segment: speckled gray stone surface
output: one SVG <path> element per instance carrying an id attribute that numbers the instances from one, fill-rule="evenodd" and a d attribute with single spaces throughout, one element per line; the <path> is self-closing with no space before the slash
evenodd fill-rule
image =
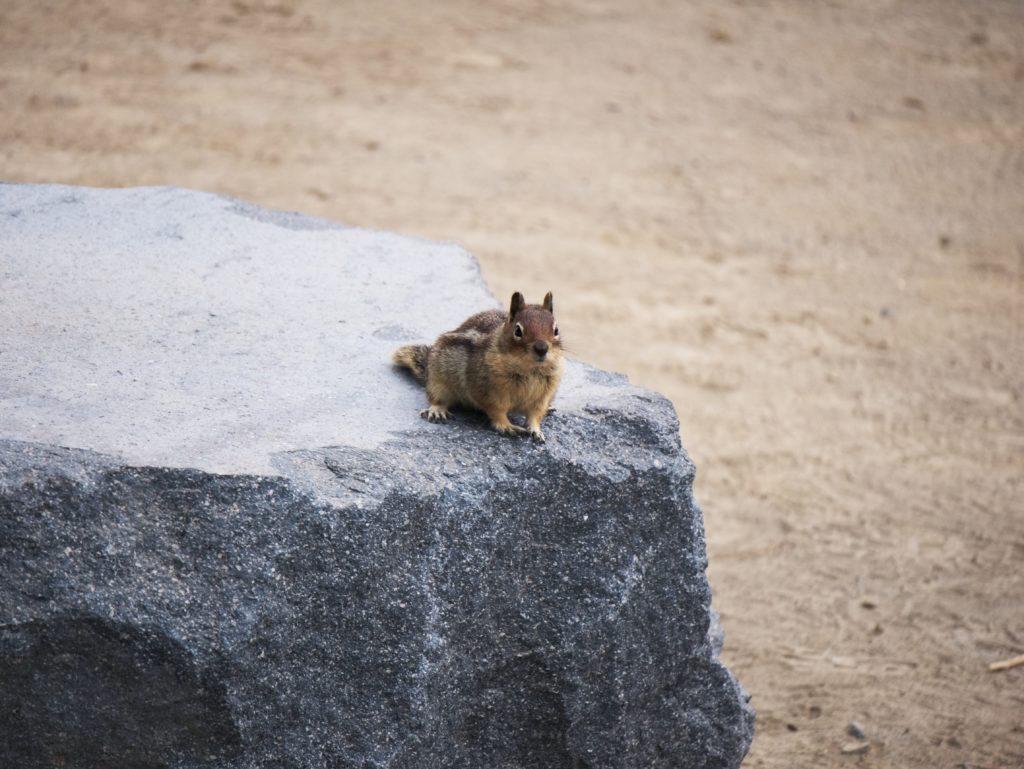
<path id="1" fill-rule="evenodd" d="M 718 660 L 711 635 L 702 518 L 691 496 L 693 467 L 679 442 L 676 415 L 665 398 L 574 362 L 545 424 L 548 444 L 497 436 L 481 416 L 463 413 L 446 426 L 422 422 L 423 390 L 388 364 L 389 352 L 400 342 L 431 339 L 476 310 L 494 306 L 471 256 L 454 246 L 345 227 L 202 193 L 173 189 L 100 190 L 0 184 L 0 766 L 153 768 L 570 769 L 739 766 L 752 737 L 753 717 L 743 692 Z M 534 301 L 547 287 L 522 287 Z"/>

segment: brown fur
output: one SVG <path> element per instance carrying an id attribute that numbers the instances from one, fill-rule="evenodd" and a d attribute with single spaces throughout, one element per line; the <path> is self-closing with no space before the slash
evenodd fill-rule
<path id="1" fill-rule="evenodd" d="M 486 413 L 495 429 L 509 435 L 527 432 L 540 441 L 545 440 L 540 426 L 560 381 L 563 361 L 561 343 L 553 314 L 553 295 L 547 294 L 542 305 L 527 305 L 519 293 L 513 294 L 509 313 L 493 310 L 474 314 L 454 330 L 441 335 L 432 346 L 410 345 L 399 348 L 393 355 L 394 362 L 411 370 L 418 380 L 425 383 L 429 407 L 420 414 L 431 421 L 447 421 L 452 406 L 466 406 Z M 513 424 L 508 417 L 509 413 L 523 413 L 528 421 L 525 429 Z"/>
<path id="2" fill-rule="evenodd" d="M 419 382 L 425 383 L 427 376 L 427 365 L 430 349 L 428 345 L 406 345 L 396 350 L 393 354 L 394 363 L 410 370 Z"/>

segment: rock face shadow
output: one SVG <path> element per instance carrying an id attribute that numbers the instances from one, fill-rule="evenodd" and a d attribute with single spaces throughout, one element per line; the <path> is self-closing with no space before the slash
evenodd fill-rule
<path id="1" fill-rule="evenodd" d="M 160 769 L 187 759 L 194 766 L 213 766 L 240 750 L 240 739 L 227 705 L 223 685 L 198 672 L 180 644 L 151 626 L 135 627 L 95 617 L 64 617 L 0 627 L 0 720 L 6 727 L 0 735 L 0 764 L 5 767 L 87 769 Z"/>
<path id="2" fill-rule="evenodd" d="M 570 725 L 565 715 L 565 705 L 556 680 L 535 655 L 525 655 L 479 673 L 475 681 L 475 696 L 471 697 L 463 723 L 459 742 L 466 746 L 469 762 L 484 765 L 489 761 L 498 766 L 522 765 L 547 769 L 562 769 L 579 766 L 568 751 L 567 738 Z"/>

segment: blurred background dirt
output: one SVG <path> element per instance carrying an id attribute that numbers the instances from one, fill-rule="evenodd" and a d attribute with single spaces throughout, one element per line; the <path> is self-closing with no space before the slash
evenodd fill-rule
<path id="1" fill-rule="evenodd" d="M 553 289 L 564 335 L 576 356 L 668 394 L 678 409 L 684 443 L 698 465 L 697 493 L 706 515 L 712 588 L 726 629 L 725 660 L 753 695 L 759 727 L 746 767 L 939 767 L 981 769 L 1024 766 L 1024 667 L 993 674 L 987 664 L 1024 652 L 1024 9 L 1019 0 L 726 1 L 524 0 L 360 3 L 323 0 L 148 2 L 0 1 L 0 179 L 102 186 L 175 185 L 211 190 L 357 225 L 456 241 L 475 252 L 497 297 L 522 289 L 532 301 Z M 853 720 L 863 728 L 868 748 L 846 732 Z"/>

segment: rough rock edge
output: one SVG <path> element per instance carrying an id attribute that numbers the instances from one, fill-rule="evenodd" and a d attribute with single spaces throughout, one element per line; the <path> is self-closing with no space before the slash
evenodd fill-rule
<path id="1" fill-rule="evenodd" d="M 411 473 L 417 476 L 418 492 L 404 502 L 430 506 L 423 498 L 443 495 L 454 477 L 477 493 L 496 482 L 484 467 L 501 467 L 512 477 L 532 463 L 540 452 L 555 453 L 557 463 L 570 463 L 588 454 L 575 450 L 574 438 L 593 442 L 595 428 L 614 444 L 614 435 L 630 434 L 640 446 L 638 452 L 620 451 L 594 453 L 583 472 L 607 479 L 612 485 L 647 472 L 671 476 L 678 505 L 692 506 L 693 466 L 680 445 L 674 411 L 664 398 L 626 385 L 618 408 L 584 409 L 586 417 L 552 415 L 552 434 L 560 437 L 544 448 L 530 442 L 500 439 L 491 434 L 483 419 L 470 414 L 438 435 L 451 450 L 438 458 L 438 440 L 419 433 L 396 437 L 376 452 L 338 447 L 280 453 L 273 462 L 281 471 L 280 477 L 218 476 L 199 471 L 127 467 L 115 459 L 87 451 L 0 440 L 0 498 L 9 496 L 17 484 L 45 482 L 55 463 L 65 480 L 87 491 L 103 474 L 140 474 L 175 479 L 172 483 L 198 489 L 238 484 L 265 487 L 289 507 L 310 511 L 375 510 L 390 497 L 403 496 Z M 753 714 L 746 702 L 750 699 L 717 658 L 721 645 L 721 626 L 709 606 L 710 593 L 700 601 L 707 612 L 703 628 L 694 628 L 705 641 L 694 645 L 689 665 L 701 656 L 715 673 L 708 673 L 734 694 L 718 694 L 717 706 L 733 701 L 739 704 L 747 736 L 734 765 L 738 766 L 750 744 Z M 169 638 L 168 643 L 180 643 L 198 680 L 216 665 L 220 653 L 215 642 L 197 643 L 203 634 L 182 629 L 182 639 Z M 223 713 L 231 698 L 221 700 L 202 687 L 195 696 L 198 701 L 210 701 L 210 714 Z M 726 728 L 744 728 L 733 715 L 707 713 L 709 724 L 721 720 Z M 233 720 L 220 725 L 225 735 L 219 746 L 238 744 Z M 580 750 L 579 761 L 596 736 L 573 738 L 571 734 L 566 738 Z M 703 534 L 698 511 L 696 521 L 694 553 L 704 554 Z M 130 626 L 147 618 L 130 613 L 109 620 Z M 28 628 L 40 619 L 32 611 L 14 622 Z M 395 766 L 402 766 L 403 743 L 393 743 Z M 426 766 L 429 756 L 413 752 L 409 760 Z M 608 378 L 595 374 L 602 384 L 622 386 L 617 378 Z M 81 619 L 88 620 L 93 610 L 84 604 Z M 693 567 L 703 577 L 706 560 Z M 444 766 L 444 757 L 437 757 L 431 766 Z M 651 408 L 665 419 L 651 420 Z M 436 458 L 432 469 L 426 457 Z M 566 726 L 574 721 L 566 712 Z"/>

